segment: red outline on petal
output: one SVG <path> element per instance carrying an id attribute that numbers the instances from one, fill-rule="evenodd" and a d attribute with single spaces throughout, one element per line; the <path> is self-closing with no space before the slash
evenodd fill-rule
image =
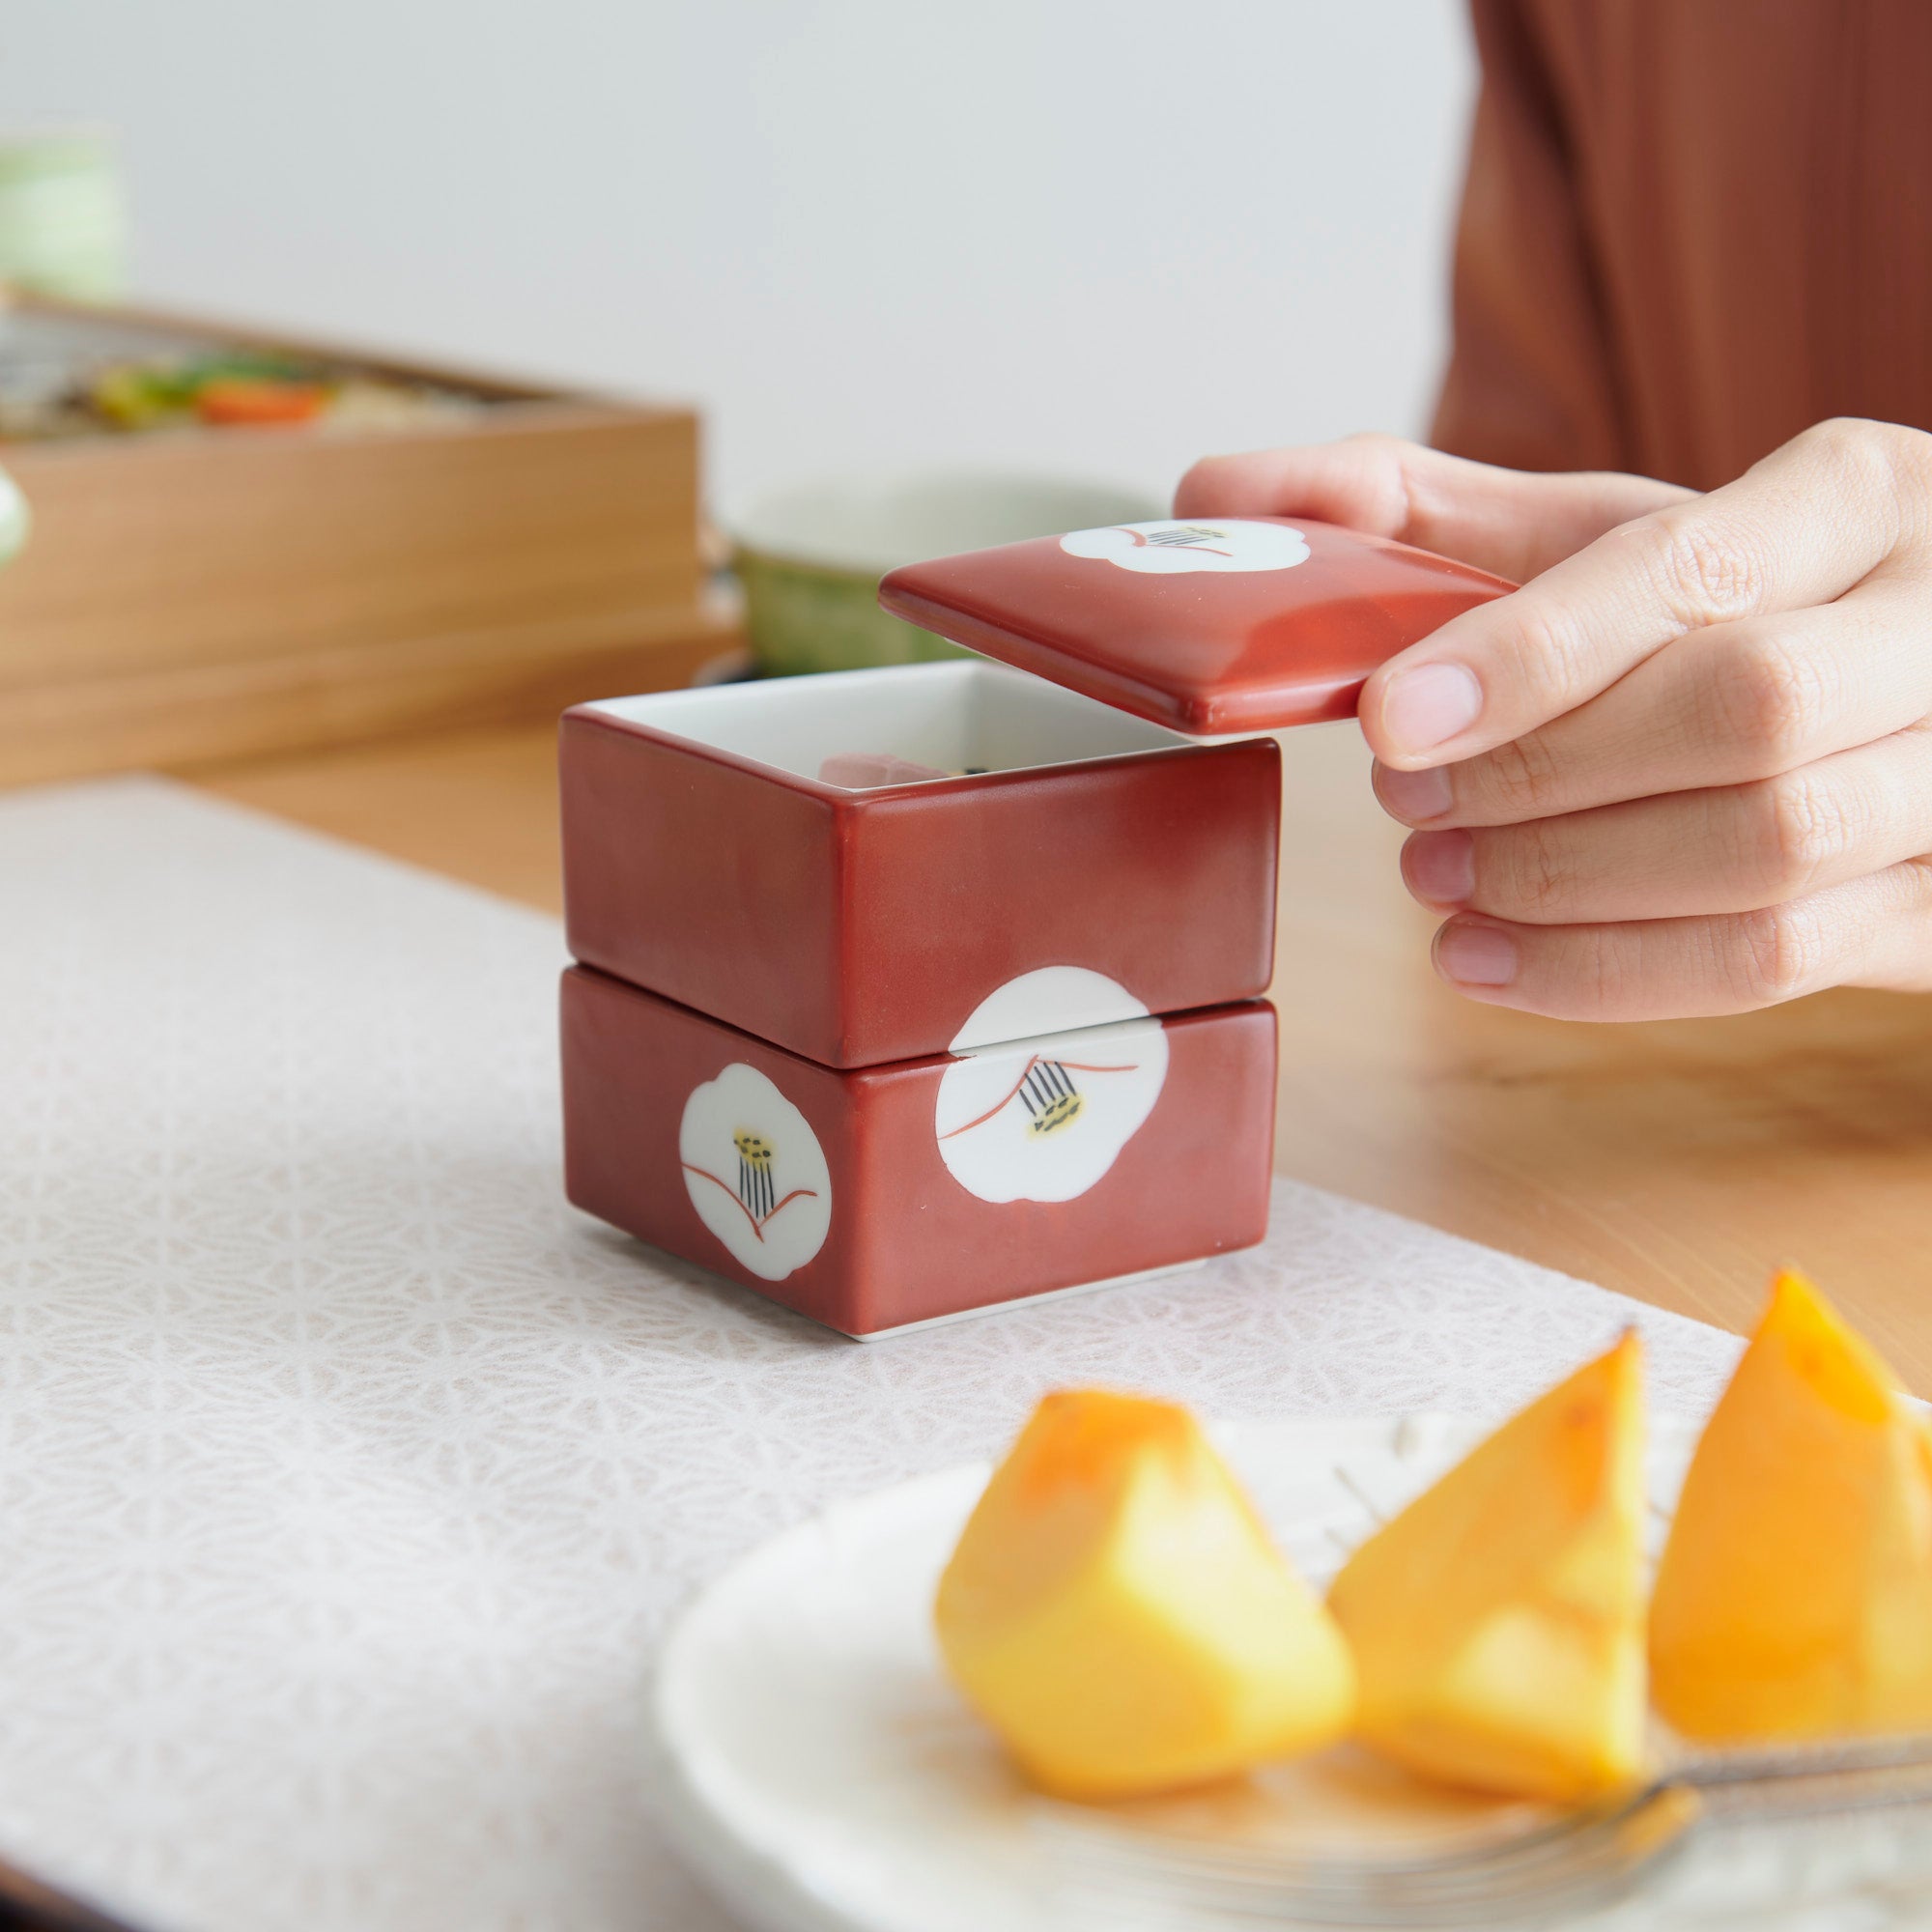
<path id="1" fill-rule="evenodd" d="M 940 1141 L 956 1137 L 988 1122 L 1008 1107 L 1020 1091 L 1033 1068 L 1039 1063 L 1041 1056 L 1035 1054 L 1029 1060 L 1005 1096 L 985 1113 L 974 1120 L 937 1136 Z M 1141 1063 L 1099 1065 L 1056 1060 L 1055 1064 L 1072 1070 L 1094 1073 L 1140 1070 Z"/>
<path id="2" fill-rule="evenodd" d="M 722 1189 L 747 1218 L 756 1238 L 762 1243 L 764 1239 L 763 1229 L 791 1202 L 800 1198 L 817 1198 L 817 1190 L 796 1188 L 779 1201 L 762 1221 L 753 1216 L 734 1188 L 711 1172 L 682 1159 L 680 1165 L 685 1171 L 709 1180 Z"/>

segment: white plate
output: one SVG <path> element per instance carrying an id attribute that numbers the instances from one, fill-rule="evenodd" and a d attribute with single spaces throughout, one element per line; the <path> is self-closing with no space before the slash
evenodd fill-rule
<path id="1" fill-rule="evenodd" d="M 756 1932 L 1068 1932 L 1083 1919 L 1054 1880 L 1049 1837 L 1036 1829 L 1048 1805 L 1022 1786 L 942 1676 L 929 1623 L 935 1582 L 989 1471 L 980 1463 L 906 1483 L 828 1511 L 747 1555 L 691 1604 L 667 1641 L 650 1696 L 647 1732 L 653 1789 L 666 1823 L 692 1864 Z M 1712 1833 L 1634 1906 L 1600 1923 L 1848 1932 L 1932 1922 L 1932 1847 L 1914 1848 L 1905 1817 L 1929 1840 L 1922 1812 L 1756 1833 Z M 1214 1433 L 1301 1574 L 1321 1585 L 1364 1534 L 1471 1447 L 1488 1425 L 1424 1416 L 1222 1427 Z M 1421 1841 L 1497 1818 L 1499 1806 L 1403 1785 L 1348 1751 L 1234 1787 L 1136 1807 L 1133 1816 L 1246 1842 Z M 1693 1440 L 1690 1428 L 1664 1420 L 1654 1429 L 1651 1494 L 1673 1500 Z"/>

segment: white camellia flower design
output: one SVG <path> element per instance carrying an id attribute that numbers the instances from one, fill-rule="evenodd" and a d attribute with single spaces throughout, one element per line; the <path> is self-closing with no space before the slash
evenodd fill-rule
<path id="1" fill-rule="evenodd" d="M 1075 556 L 1104 560 L 1126 570 L 1147 574 L 1275 571 L 1306 562 L 1311 551 L 1302 532 L 1285 525 L 1244 520 L 1218 519 L 1196 522 L 1163 521 L 1116 526 L 1068 533 L 1060 539 L 1061 550 Z"/>
<path id="2" fill-rule="evenodd" d="M 1055 1035 L 1113 1022 L 1147 1018 L 1150 1010 L 1109 976 L 1086 968 L 1058 966 L 1033 970 L 1004 983 L 978 1005 L 949 1046 L 955 1055 L 983 1046 L 1001 1045 L 1039 1036 Z"/>
<path id="3" fill-rule="evenodd" d="M 940 1080 L 934 1128 L 941 1157 L 955 1179 L 972 1194 L 990 1203 L 1072 1201 L 1097 1183 L 1148 1117 L 1160 1094 L 1169 1061 L 1163 1024 L 1113 980 L 1082 968 L 1044 968 L 1005 984 L 980 1006 L 952 1044 L 956 1059 Z M 1093 1013 L 1096 1022 L 1015 1041 L 1009 1030 L 999 1045 L 973 1044 L 1024 1017 L 1065 1012 Z"/>
<path id="4" fill-rule="evenodd" d="M 829 1232 L 833 1199 L 829 1172 L 820 1143 L 807 1120 L 767 1076 L 745 1063 L 733 1063 L 690 1094 L 683 1112 L 679 1143 L 680 1159 L 692 1204 L 704 1223 L 742 1265 L 764 1281 L 782 1280 L 814 1257 Z"/>

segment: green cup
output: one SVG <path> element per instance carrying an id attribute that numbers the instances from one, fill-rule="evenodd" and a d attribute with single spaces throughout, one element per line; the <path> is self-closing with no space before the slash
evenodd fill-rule
<path id="1" fill-rule="evenodd" d="M 112 136 L 100 128 L 52 127 L 0 129 L 0 283 L 72 301 L 106 301 L 120 295 L 125 282 L 127 235 L 120 173 Z"/>
<path id="2" fill-rule="evenodd" d="M 883 611 L 875 601 L 879 579 L 901 563 L 1043 535 L 1157 517 L 1163 509 L 1145 496 L 1108 487 L 1027 477 L 964 473 L 938 473 L 884 481 L 833 481 L 804 486 L 760 500 L 734 524 L 733 567 L 745 592 L 748 640 L 762 671 L 781 675 L 901 664 L 966 655 L 958 647 Z"/>

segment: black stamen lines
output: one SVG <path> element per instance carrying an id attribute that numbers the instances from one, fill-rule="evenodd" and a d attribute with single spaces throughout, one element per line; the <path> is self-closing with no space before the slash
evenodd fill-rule
<path id="1" fill-rule="evenodd" d="M 1036 1062 L 1020 1085 L 1019 1094 L 1030 1116 L 1031 1132 L 1039 1135 L 1050 1133 L 1069 1122 L 1081 1112 L 1083 1101 L 1065 1066 L 1057 1061 L 1040 1060 Z"/>
<path id="2" fill-rule="evenodd" d="M 733 1141 L 739 1155 L 738 1198 L 755 1222 L 764 1222 L 775 1210 L 775 1191 L 772 1171 L 773 1147 L 764 1138 L 749 1130 L 742 1129 L 733 1134 Z"/>

